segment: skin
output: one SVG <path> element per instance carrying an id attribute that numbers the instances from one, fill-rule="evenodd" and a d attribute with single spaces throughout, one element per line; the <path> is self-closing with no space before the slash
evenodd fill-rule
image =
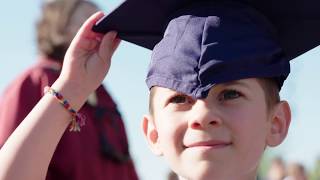
<path id="1" fill-rule="evenodd" d="M 153 115 L 146 115 L 143 120 L 143 132 L 153 152 L 158 155 L 162 155 L 167 161 L 172 169 L 183 179 L 206 180 L 213 179 L 226 180 L 230 179 L 247 180 L 252 180 L 256 179 L 257 169 L 260 159 L 266 147 L 279 145 L 283 141 L 287 134 L 291 118 L 289 104 L 283 100 L 271 109 L 267 108 L 264 92 L 257 79 L 251 79 L 244 79 L 217 85 L 211 89 L 207 98 L 203 99 L 194 99 L 191 97 L 166 88 L 156 87 L 155 91 L 153 104 L 154 110 Z"/>
<path id="2" fill-rule="evenodd" d="M 45 179 L 50 160 L 59 141 L 69 124 L 71 116 L 69 112 L 65 110 L 53 96 L 46 94 L 33 109 L 9 138 L 0 151 L 0 180 L 36 180 Z M 112 55 L 121 41 L 116 38 L 116 32 L 110 32 L 104 35 L 92 32 L 91 27 L 103 16 L 103 12 L 98 12 L 90 17 L 82 26 L 73 40 L 66 54 L 61 74 L 51 87 L 60 92 L 70 103 L 75 110 L 79 110 L 86 100 L 90 93 L 94 91 L 99 86 L 109 70 Z"/>

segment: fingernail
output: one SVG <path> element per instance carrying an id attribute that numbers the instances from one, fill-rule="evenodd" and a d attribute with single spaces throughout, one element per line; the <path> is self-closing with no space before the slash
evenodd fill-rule
<path id="1" fill-rule="evenodd" d="M 114 37 L 115 39 L 118 33 L 115 31 L 111 31 L 113 39 Z"/>

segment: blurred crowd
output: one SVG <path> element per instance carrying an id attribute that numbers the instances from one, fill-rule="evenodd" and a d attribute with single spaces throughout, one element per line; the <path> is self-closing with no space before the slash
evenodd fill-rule
<path id="1" fill-rule="evenodd" d="M 265 177 L 261 177 L 258 179 L 263 180 L 320 180 L 320 159 L 318 159 L 312 169 L 307 169 L 302 163 L 298 162 L 286 162 L 280 157 L 276 157 L 271 160 L 270 165 L 266 174 Z"/>
<path id="2" fill-rule="evenodd" d="M 320 158 L 318 159 L 312 169 L 308 170 L 307 169 L 302 163 L 298 162 L 286 162 L 280 157 L 275 157 L 271 160 L 267 170 L 266 173 L 261 173 L 257 180 L 320 180 Z M 172 171 L 169 171 L 167 178 L 169 180 L 178 180 L 178 176 Z"/>

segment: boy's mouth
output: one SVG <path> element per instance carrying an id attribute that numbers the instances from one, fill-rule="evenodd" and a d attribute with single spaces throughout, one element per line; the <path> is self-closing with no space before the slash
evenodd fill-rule
<path id="1" fill-rule="evenodd" d="M 191 143 L 185 145 L 185 148 L 188 148 L 203 147 L 220 148 L 228 146 L 232 144 L 231 142 L 227 141 L 214 140 L 211 140 L 207 141 L 199 141 Z"/>

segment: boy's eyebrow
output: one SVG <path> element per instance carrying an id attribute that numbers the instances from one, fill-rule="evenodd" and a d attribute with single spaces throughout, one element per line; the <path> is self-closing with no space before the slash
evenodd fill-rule
<path id="1" fill-rule="evenodd" d="M 220 84 L 221 86 L 225 86 L 238 85 L 242 86 L 248 89 L 250 89 L 250 85 L 249 87 L 248 83 L 245 82 L 240 80 L 237 80 L 233 81 Z"/>

